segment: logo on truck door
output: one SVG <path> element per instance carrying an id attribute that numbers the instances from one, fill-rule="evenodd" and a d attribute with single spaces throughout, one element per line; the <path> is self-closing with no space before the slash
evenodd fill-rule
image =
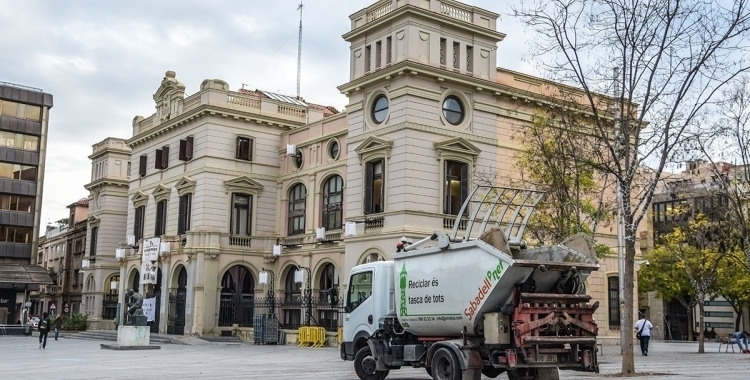
<path id="1" fill-rule="evenodd" d="M 488 271 L 481 286 L 478 288 L 476 296 L 471 301 L 470 299 L 469 307 L 464 310 L 464 315 L 472 320 L 477 310 L 485 298 L 492 288 L 492 282 L 497 281 L 501 278 L 505 268 L 502 260 L 500 260 L 497 266 Z"/>

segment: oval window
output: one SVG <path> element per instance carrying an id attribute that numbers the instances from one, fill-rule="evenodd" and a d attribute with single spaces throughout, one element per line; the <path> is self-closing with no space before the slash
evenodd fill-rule
<path id="1" fill-rule="evenodd" d="M 296 169 L 300 169 L 302 167 L 303 163 L 303 154 L 301 150 L 299 149 L 298 148 L 294 158 L 294 164 Z"/>
<path id="2" fill-rule="evenodd" d="M 329 143 L 328 152 L 331 159 L 336 160 L 338 157 L 340 149 L 338 141 L 334 140 Z"/>
<path id="3" fill-rule="evenodd" d="M 464 109 L 463 105 L 459 99 L 455 96 L 448 96 L 444 101 L 442 106 L 443 114 L 444 118 L 452 125 L 456 125 L 460 124 L 463 120 L 464 116 Z"/>
<path id="4" fill-rule="evenodd" d="M 384 121 L 386 117 L 388 112 L 389 102 L 385 95 L 381 94 L 382 95 L 378 95 L 373 103 L 372 112 L 372 116 L 373 120 L 376 124 L 380 124 Z"/>

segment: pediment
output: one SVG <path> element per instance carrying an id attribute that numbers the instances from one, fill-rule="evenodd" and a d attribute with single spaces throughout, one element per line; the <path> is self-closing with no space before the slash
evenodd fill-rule
<path id="1" fill-rule="evenodd" d="M 165 100 L 171 98 L 179 97 L 180 98 L 184 98 L 184 93 L 186 88 L 184 84 L 177 80 L 175 72 L 171 71 L 167 71 L 160 85 L 160 86 L 154 94 L 153 98 L 157 105 L 161 103 Z"/>
<path id="2" fill-rule="evenodd" d="M 445 154 L 449 154 L 467 157 L 471 157 L 475 163 L 477 156 L 481 153 L 481 149 L 480 149 L 462 137 L 456 137 L 443 141 L 434 143 L 435 148 L 438 152 L 441 159 Z"/>
<path id="3" fill-rule="evenodd" d="M 151 193 L 154 198 L 157 202 L 166 198 L 168 198 L 171 192 L 171 189 L 161 184 L 159 184 Z"/>
<path id="4" fill-rule="evenodd" d="M 263 185 L 257 181 L 247 176 L 240 176 L 224 181 L 224 182 L 227 193 L 237 192 L 241 192 L 258 193 L 263 190 Z"/>
<path id="5" fill-rule="evenodd" d="M 148 195 L 140 191 L 136 191 L 134 195 L 130 197 L 133 203 L 134 207 L 139 207 L 145 205 L 148 201 Z"/>
<path id="6" fill-rule="evenodd" d="M 90 228 L 98 226 L 101 220 L 100 218 L 94 215 L 89 215 L 87 219 L 88 223 Z"/>
<path id="7" fill-rule="evenodd" d="M 196 184 L 196 180 L 186 176 L 181 178 L 174 186 L 177 190 L 179 195 L 181 196 L 187 193 L 193 193 L 195 189 Z"/>
<path id="8" fill-rule="evenodd" d="M 361 143 L 355 150 L 361 162 L 362 162 L 364 156 L 379 152 L 383 152 L 386 157 L 390 158 L 390 152 L 393 145 L 393 141 L 378 137 L 374 136 L 370 136 Z"/>

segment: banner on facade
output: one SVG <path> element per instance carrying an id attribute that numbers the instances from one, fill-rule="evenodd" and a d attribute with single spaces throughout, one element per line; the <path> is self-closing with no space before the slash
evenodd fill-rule
<path id="1" fill-rule="evenodd" d="M 145 318 L 146 316 L 147 322 L 151 322 L 155 321 L 155 312 L 156 298 L 147 298 L 143 300 L 142 308 Z"/>
<path id="2" fill-rule="evenodd" d="M 157 237 L 158 238 L 153 238 L 143 240 L 142 259 L 143 262 L 154 262 L 158 261 L 159 252 L 161 239 Z"/>
<path id="3" fill-rule="evenodd" d="M 145 261 L 147 262 L 142 262 L 141 275 L 141 284 L 157 284 L 157 276 L 158 264 L 149 261 Z"/>

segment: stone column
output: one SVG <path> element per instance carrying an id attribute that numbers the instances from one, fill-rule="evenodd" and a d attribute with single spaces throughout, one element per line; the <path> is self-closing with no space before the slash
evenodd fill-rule
<path id="1" fill-rule="evenodd" d="M 203 252 L 198 252 L 195 264 L 194 276 L 195 278 L 193 287 L 191 287 L 193 294 L 188 298 L 193 300 L 193 313 L 192 315 L 193 325 L 191 330 L 192 334 L 202 335 L 203 329 L 204 294 L 205 284 L 205 268 L 206 254 Z"/>
<path id="2" fill-rule="evenodd" d="M 201 335 L 214 332 L 217 326 L 218 312 L 217 307 L 218 271 L 218 263 L 219 265 L 218 255 L 214 254 L 207 254 L 204 263 L 204 271 L 203 275 L 204 283 L 202 308 L 203 318 L 202 324 L 203 324 Z"/>

